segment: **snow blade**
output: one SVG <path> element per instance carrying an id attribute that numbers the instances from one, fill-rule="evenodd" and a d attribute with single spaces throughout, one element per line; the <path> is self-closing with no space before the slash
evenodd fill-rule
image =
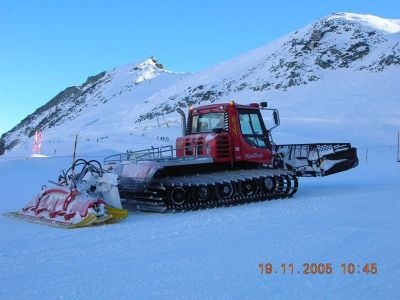
<path id="1" fill-rule="evenodd" d="M 351 169 L 358 165 L 357 150 L 348 143 L 322 143 L 320 144 L 298 144 L 276 145 L 276 151 L 275 164 L 288 170 L 295 172 L 296 176 L 303 177 L 309 177 L 326 176 Z"/>
<path id="2" fill-rule="evenodd" d="M 4 214 L 5 216 L 12 217 L 28 221 L 33 223 L 46 225 L 48 226 L 60 228 L 70 229 L 86 227 L 93 225 L 97 221 L 97 217 L 93 215 L 88 215 L 80 221 L 74 224 L 66 222 L 59 221 L 43 218 L 39 218 L 32 216 L 26 215 L 20 212 L 9 212 Z"/>
<path id="3" fill-rule="evenodd" d="M 92 197 L 85 192 L 79 192 L 76 188 L 59 187 L 57 188 L 44 188 L 33 200 L 20 210 L 17 214 L 28 216 L 27 219 L 36 219 L 39 223 L 52 224 L 57 224 L 61 227 L 71 228 L 87 226 L 100 222 L 105 221 L 111 217 L 106 214 L 105 209 L 106 204 L 103 200 Z"/>
<path id="4" fill-rule="evenodd" d="M 18 212 L 10 212 L 5 215 L 14 217 L 36 223 L 39 223 L 55 227 L 68 228 L 74 228 L 85 227 L 97 224 L 102 224 L 110 222 L 114 223 L 128 216 L 120 209 L 108 208 L 106 203 L 100 199 L 94 199 L 85 192 L 79 192 L 74 189 L 70 190 L 66 188 L 49 189 L 45 188 L 27 205 Z M 111 215 L 114 211 L 115 216 Z"/>
<path id="5" fill-rule="evenodd" d="M 69 229 L 79 228 L 93 226 L 93 225 L 110 224 L 116 223 L 128 217 L 128 211 L 124 209 L 119 209 L 110 207 L 106 207 L 108 214 L 101 217 L 89 214 L 78 222 L 76 223 L 72 223 L 54 220 L 42 217 L 43 218 L 39 218 L 34 216 L 30 216 L 20 212 L 9 212 L 4 214 L 5 216 L 12 217 L 28 221 L 33 223 L 47 225 L 53 227 Z"/>
<path id="6" fill-rule="evenodd" d="M 112 207 L 107 207 L 106 209 L 107 213 L 112 217 L 105 222 L 108 223 L 115 223 L 120 221 L 128 217 L 128 210 L 124 209 L 120 209 Z"/>
<path id="7" fill-rule="evenodd" d="M 81 159 L 74 162 L 71 168 L 60 176 L 58 183 L 52 182 L 56 187 L 50 188 L 43 186 L 41 192 L 28 203 L 27 205 L 17 212 L 8 213 L 5 215 L 33 222 L 61 228 L 74 228 L 85 227 L 100 224 L 115 223 L 128 217 L 128 210 L 122 209 L 120 198 L 117 186 L 117 175 L 105 172 L 98 161 L 88 161 Z M 83 166 L 80 172 L 74 173 L 78 166 Z"/>

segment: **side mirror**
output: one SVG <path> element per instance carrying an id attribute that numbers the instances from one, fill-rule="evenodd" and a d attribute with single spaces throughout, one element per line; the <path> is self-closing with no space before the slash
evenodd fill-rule
<path id="1" fill-rule="evenodd" d="M 268 108 L 264 108 L 263 111 L 268 111 L 268 120 L 270 120 L 272 116 L 273 121 L 269 121 L 269 123 L 274 123 L 274 126 L 273 126 L 267 129 L 270 131 L 275 128 L 279 126 L 280 124 L 279 111 L 276 109 Z M 261 107 L 261 102 L 260 105 Z"/>
<path id="2" fill-rule="evenodd" d="M 273 117 L 275 125 L 279 125 L 280 123 L 278 112 L 275 110 L 273 112 Z"/>
<path id="3" fill-rule="evenodd" d="M 260 106 L 261 108 L 265 108 L 269 106 L 268 105 L 267 102 L 260 102 Z"/>

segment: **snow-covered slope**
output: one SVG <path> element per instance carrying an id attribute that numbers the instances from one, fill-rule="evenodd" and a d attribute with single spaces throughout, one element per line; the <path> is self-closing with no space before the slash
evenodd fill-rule
<path id="1" fill-rule="evenodd" d="M 128 219 L 118 224 L 72 230 L 65 230 L 26 222 L 1 215 L 8 211 L 15 211 L 23 207 L 48 179 L 56 179 L 59 171 L 70 164 L 70 158 L 26 159 L 0 162 L 0 174 L 6 174 L 0 181 L 0 299 L 102 299 L 397 299 L 399 294 L 400 258 L 400 203 L 398 195 L 400 191 L 400 164 L 394 161 L 394 149 L 371 149 L 368 164 L 362 160 L 359 167 L 346 172 L 323 178 L 301 178 L 299 191 L 294 198 L 176 214 L 143 213 L 130 210 Z M 303 274 L 303 263 L 332 263 L 333 274 Z M 260 274 L 259 263 L 274 265 L 274 271 L 271 275 Z M 367 264 L 377 263 L 377 275 L 363 273 L 362 269 Z M 343 274 L 341 263 L 355 264 L 355 274 Z M 287 274 L 282 274 L 282 263 L 287 263 Z M 289 263 L 294 263 L 294 275 L 289 272 Z"/>
<path id="2" fill-rule="evenodd" d="M 264 100 L 280 110 L 283 125 L 273 133 L 277 143 L 349 141 L 357 145 L 370 146 L 395 143 L 395 134 L 400 126 L 399 78 L 400 74 L 400 20 L 390 20 L 368 15 L 337 13 L 322 19 L 265 46 L 200 72 L 179 74 L 167 71 L 153 58 L 140 63 L 118 67 L 91 77 L 79 87 L 69 87 L 4 135 L 0 141 L 0 152 L 10 156 L 29 155 L 35 130 L 43 130 L 44 136 L 43 152 L 51 155 L 69 152 L 74 134 L 79 134 L 81 148 L 87 151 L 110 149 L 120 151 L 135 147 L 135 139 L 147 139 L 149 145 L 156 143 L 159 136 L 168 137 L 171 141 L 179 134 L 176 107 L 181 107 L 234 100 L 240 104 Z"/>

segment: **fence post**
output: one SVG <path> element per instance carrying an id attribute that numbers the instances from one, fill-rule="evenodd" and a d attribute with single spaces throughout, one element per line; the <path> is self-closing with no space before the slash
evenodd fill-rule
<path id="1" fill-rule="evenodd" d="M 78 134 L 76 134 L 75 137 L 74 149 L 73 153 L 73 157 L 72 164 L 73 166 L 72 171 L 73 176 L 74 174 L 74 168 L 75 164 L 74 166 L 76 155 L 76 150 L 78 138 Z"/>
<path id="2" fill-rule="evenodd" d="M 163 113 L 162 116 L 164 120 L 165 125 L 168 127 L 169 127 L 169 126 L 166 120 L 165 121 L 165 117 Z"/>
<path id="3" fill-rule="evenodd" d="M 397 141 L 398 139 L 397 144 L 397 162 L 400 162 L 400 132 L 398 132 L 398 136 L 397 136 L 398 138 Z"/>
<path id="4" fill-rule="evenodd" d="M 366 150 L 366 154 L 365 159 L 366 165 L 368 162 L 368 147 Z"/>

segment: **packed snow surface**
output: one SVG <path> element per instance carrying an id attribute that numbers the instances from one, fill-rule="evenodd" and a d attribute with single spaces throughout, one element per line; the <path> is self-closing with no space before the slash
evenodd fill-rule
<path id="1" fill-rule="evenodd" d="M 395 148 L 369 149 L 367 164 L 364 159 L 365 150 L 360 151 L 361 161 L 357 169 L 323 178 L 300 179 L 300 189 L 294 198 L 238 206 L 175 214 L 144 213 L 130 210 L 130 218 L 119 224 L 72 230 L 54 228 L 0 216 L 0 299 L 86 299 L 93 296 L 99 299 L 144 298 L 184 299 L 301 298 L 358 299 L 393 298 L 398 294 L 400 270 L 400 223 L 398 217 L 400 213 L 400 163 L 395 162 Z M 55 179 L 60 169 L 70 165 L 69 158 L 38 158 L 0 162 L 0 169 L 0 213 L 15 211 L 24 206 L 48 179 Z M 302 273 L 304 263 L 332 263 L 333 275 L 306 275 Z M 278 274 L 260 275 L 259 263 L 271 263 Z M 377 263 L 377 275 L 363 274 L 362 267 L 367 263 Z M 341 263 L 354 263 L 357 271 L 352 275 L 342 273 Z M 294 263 L 295 274 L 282 275 L 281 263 Z"/>

